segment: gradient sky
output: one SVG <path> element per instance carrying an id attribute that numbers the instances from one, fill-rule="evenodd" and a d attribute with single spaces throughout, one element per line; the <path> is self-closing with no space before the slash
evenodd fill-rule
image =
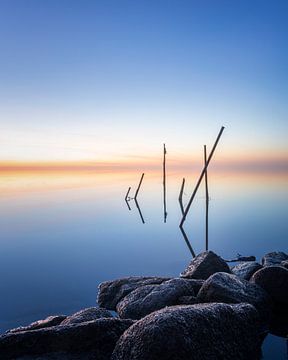
<path id="1" fill-rule="evenodd" d="M 172 0 L 81 0 L 0 0 L 0 161 L 32 162 L 85 161 L 139 161 L 157 158 L 162 150 L 162 143 L 167 142 L 168 154 L 178 160 L 201 155 L 203 143 L 211 147 L 221 126 L 226 127 L 219 149 L 219 158 L 236 160 L 287 164 L 288 105 L 288 5 L 288 1 L 242 0 Z"/>

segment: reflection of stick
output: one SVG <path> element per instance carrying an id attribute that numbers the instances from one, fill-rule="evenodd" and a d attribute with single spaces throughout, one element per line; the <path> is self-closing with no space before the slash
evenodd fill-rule
<path id="1" fill-rule="evenodd" d="M 167 214 L 166 203 L 166 152 L 167 154 L 166 148 L 164 143 L 163 146 L 163 196 L 164 214 L 164 223 L 166 223 Z"/>
<path id="2" fill-rule="evenodd" d="M 205 224 L 206 230 L 206 251 L 208 251 L 208 218 L 209 204 L 209 200 L 208 183 L 208 178 L 207 169 L 206 167 L 205 174 L 205 185 L 206 203 L 206 215 L 205 220 L 206 220 Z M 207 158 L 206 145 L 204 145 L 204 164 L 205 166 L 207 162 Z"/>
<path id="3" fill-rule="evenodd" d="M 145 224 L 145 223 L 141 210 L 136 198 L 135 196 L 134 200 L 140 216 L 142 223 Z"/>
<path id="4" fill-rule="evenodd" d="M 185 178 L 183 178 L 181 187 L 178 200 L 179 200 L 180 207 L 181 209 L 182 215 L 184 215 L 183 197 L 183 194 L 185 182 Z"/>
<path id="5" fill-rule="evenodd" d="M 187 236 L 182 226 L 180 226 L 180 229 L 186 243 L 192 255 L 192 257 L 195 257 L 196 255 L 193 249 Z"/>
<path id="6" fill-rule="evenodd" d="M 134 199 L 137 199 L 137 197 L 139 190 L 141 186 L 144 175 L 144 173 L 142 173 L 142 175 L 137 189 L 135 194 Z"/>
<path id="7" fill-rule="evenodd" d="M 127 201 L 129 193 L 131 189 L 131 187 L 129 187 L 125 197 L 125 201 Z"/>
<path id="8" fill-rule="evenodd" d="M 129 210 L 130 212 L 131 210 L 131 208 L 129 204 L 128 200 L 125 199 L 125 201 Z"/>
<path id="9" fill-rule="evenodd" d="M 220 138 L 224 130 L 224 127 L 222 126 L 220 131 L 215 142 L 213 147 L 210 153 L 206 163 L 201 173 L 195 188 L 193 192 L 186 208 L 183 215 L 180 225 L 182 227 L 190 208 L 196 194 L 201 182 L 206 170 L 207 170 L 208 166 L 216 148 Z"/>

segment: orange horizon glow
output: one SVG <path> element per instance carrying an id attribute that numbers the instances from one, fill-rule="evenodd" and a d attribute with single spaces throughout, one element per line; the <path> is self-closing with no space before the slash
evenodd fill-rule
<path id="1" fill-rule="evenodd" d="M 106 173 L 117 172 L 127 172 L 135 170 L 144 171 L 156 171 L 162 169 L 162 157 L 147 157 L 127 159 L 120 158 L 118 161 L 44 161 L 27 161 L 23 162 L 19 161 L 0 161 L 0 173 L 9 172 L 25 173 L 28 172 L 78 172 L 86 172 L 88 171 Z M 279 155 L 271 154 L 264 157 L 257 156 L 245 156 L 234 158 L 226 156 L 219 156 L 212 159 L 209 165 L 209 170 L 216 173 L 229 172 L 273 172 L 288 173 L 288 155 L 284 154 Z M 203 167 L 203 160 L 198 158 L 192 159 L 187 156 L 177 157 L 166 157 L 167 169 L 175 170 L 179 169 L 197 171 Z"/>

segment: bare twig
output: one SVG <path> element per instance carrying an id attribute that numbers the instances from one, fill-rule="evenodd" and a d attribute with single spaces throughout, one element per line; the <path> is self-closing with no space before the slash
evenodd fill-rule
<path id="1" fill-rule="evenodd" d="M 137 189 L 135 194 L 134 199 L 137 199 L 138 193 L 140 189 L 143 179 L 144 175 L 144 173 L 142 173 L 142 175 Z"/>
<path id="2" fill-rule="evenodd" d="M 131 189 L 131 187 L 129 187 L 125 197 L 125 201 L 127 201 L 128 200 L 128 196 Z"/>
<path id="3" fill-rule="evenodd" d="M 205 226 L 206 241 L 205 242 L 206 246 L 205 247 L 207 252 L 208 250 L 208 224 L 209 206 L 209 201 L 208 182 L 208 178 L 207 169 L 206 167 L 205 174 L 205 186 L 206 202 Z M 207 162 L 207 158 L 206 145 L 204 145 L 204 164 L 205 166 Z"/>
<path id="4" fill-rule="evenodd" d="M 185 178 L 183 178 L 181 187 L 178 200 L 180 205 L 180 210 L 181 208 L 182 215 L 184 215 L 183 197 L 184 188 L 185 184 Z"/>
<path id="5" fill-rule="evenodd" d="M 164 217 L 164 223 L 166 223 L 167 215 L 166 195 L 166 153 L 167 153 L 165 144 L 163 144 L 163 199 Z"/>
<path id="6" fill-rule="evenodd" d="M 179 226 L 182 227 L 190 208 L 192 203 L 194 199 L 198 189 L 201 183 L 203 176 L 204 176 L 209 164 L 212 157 L 216 148 L 220 138 L 224 130 L 224 127 L 222 126 L 220 131 L 215 142 L 213 147 L 210 153 L 206 163 L 201 173 L 197 183 L 193 192 L 191 196 L 187 206 L 185 210 L 181 221 Z"/>
<path id="7" fill-rule="evenodd" d="M 190 252 L 192 256 L 193 257 L 197 256 L 196 255 L 187 236 L 185 232 L 183 227 L 181 226 L 180 225 L 180 230 L 183 236 L 187 246 L 188 246 Z"/>

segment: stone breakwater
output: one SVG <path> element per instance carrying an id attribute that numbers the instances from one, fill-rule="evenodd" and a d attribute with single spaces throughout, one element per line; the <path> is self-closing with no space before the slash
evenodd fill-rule
<path id="1" fill-rule="evenodd" d="M 269 331 L 279 336 L 288 336 L 288 255 L 282 252 L 267 253 L 262 259 L 261 264 L 254 261 L 240 263 L 231 268 L 223 259 L 211 251 L 200 253 L 177 278 L 157 277 L 129 277 L 100 283 L 98 294 L 98 307 L 87 308 L 71 315 L 55 315 L 28 325 L 9 330 L 0 336 L 0 359 L 27 360 L 145 360 L 186 360 L 201 359 L 205 360 L 222 359 L 254 360 L 261 358 L 261 343 Z M 111 310 L 118 314 L 112 315 Z"/>

